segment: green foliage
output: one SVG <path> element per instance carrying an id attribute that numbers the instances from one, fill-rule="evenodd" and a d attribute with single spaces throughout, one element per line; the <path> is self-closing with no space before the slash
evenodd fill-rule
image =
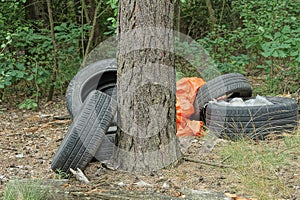
<path id="1" fill-rule="evenodd" d="M 259 0 L 235 0 L 231 1 L 221 0 L 211 1 L 215 22 L 211 22 L 206 1 L 195 0 L 193 1 L 179 0 L 179 12 L 175 13 L 177 30 L 193 37 L 194 41 L 183 41 L 175 40 L 175 47 L 178 54 L 176 69 L 186 76 L 200 76 L 208 80 L 220 74 L 214 70 L 217 66 L 221 73 L 236 72 L 253 76 L 263 76 L 266 80 L 263 87 L 259 87 L 261 94 L 289 92 L 293 93 L 299 90 L 300 41 L 300 9 L 300 2 L 287 0 L 278 1 L 274 0 L 267 1 Z M 64 92 L 68 83 L 73 77 L 79 68 L 87 45 L 91 29 L 92 9 L 99 1 L 88 1 L 85 7 L 79 0 L 77 4 L 72 1 L 52 1 L 55 35 L 58 46 L 58 51 L 55 59 L 54 49 L 49 29 L 49 23 L 46 18 L 28 19 L 27 15 L 31 12 L 30 7 L 25 0 L 12 0 L 8 1 L 0 0 L 0 90 L 1 98 L 5 97 L 13 91 L 17 93 L 21 91 L 23 95 L 15 105 L 35 105 L 27 100 L 38 103 L 40 97 L 44 97 L 51 86 L 55 86 L 56 91 Z M 91 49 L 111 35 L 115 35 L 117 26 L 118 0 L 103 0 L 101 4 L 97 18 L 97 27 Z M 54 59 L 58 60 L 59 67 L 57 73 L 56 81 L 52 83 Z"/>
<path id="2" fill-rule="evenodd" d="M 115 34 L 117 30 L 117 23 L 118 7 L 118 0 L 107 0 L 106 4 L 107 3 L 110 6 L 113 11 L 113 16 L 107 18 L 107 22 L 109 23 L 107 25 L 108 31 L 103 33 L 106 35 L 108 35 Z"/>
<path id="3" fill-rule="evenodd" d="M 56 82 L 52 84 L 51 79 L 54 61 L 53 46 L 49 30 L 47 29 L 41 29 L 37 31 L 32 25 L 28 24 L 22 27 L 17 27 L 14 33 L 9 34 L 10 37 L 6 36 L 7 41 L 4 45 L 3 52 L 0 57 L 0 89 L 6 89 L 10 86 L 17 85 L 23 88 L 25 83 L 30 88 L 35 88 L 34 94 L 40 93 L 45 94 L 50 85 L 54 84 L 56 88 L 64 91 L 65 85 L 74 75 L 80 66 L 80 54 L 78 44 L 82 32 L 82 28 L 72 24 L 63 23 L 55 27 L 56 37 L 57 42 L 59 45 L 58 59 L 60 68 L 58 69 Z M 90 27 L 84 27 L 83 31 L 87 30 Z M 5 37 L 0 34 L 0 38 Z"/>
<path id="4" fill-rule="evenodd" d="M 70 176 L 71 175 L 59 169 L 57 170 L 56 171 L 57 174 L 56 175 L 57 179 L 68 179 Z"/>
<path id="5" fill-rule="evenodd" d="M 179 21 L 181 22 L 179 26 L 177 24 L 177 29 L 181 32 L 190 36 L 197 40 L 207 35 L 211 31 L 211 24 L 209 16 L 208 7 L 207 9 L 206 1 L 200 0 L 192 0 L 194 1 L 186 0 L 180 0 L 180 13 L 175 12 L 176 17 L 180 17 Z M 231 9 L 231 1 L 225 0 L 211 0 L 210 2 L 214 11 L 215 25 L 220 26 L 225 24 L 229 27 L 233 27 L 236 23 L 234 14 Z"/>
<path id="6" fill-rule="evenodd" d="M 281 1 L 273 0 L 267 2 L 262 0 L 257 1 L 249 0 L 244 0 L 240 1 L 232 1 L 232 11 L 239 21 L 238 26 L 234 28 L 233 24 L 216 25 L 214 31 L 210 32 L 207 36 L 197 41 L 208 50 L 213 59 L 215 59 L 221 72 L 225 73 L 230 72 L 249 73 L 250 75 L 252 71 L 258 69 L 261 75 L 265 75 L 267 80 L 264 88 L 261 92 L 270 94 L 271 93 L 275 94 L 287 92 L 295 93 L 299 88 L 298 81 L 299 77 L 300 55 L 300 21 L 299 19 L 300 13 L 299 9 L 300 5 L 300 1 L 291 1 L 285 0 Z"/>
<path id="7" fill-rule="evenodd" d="M 26 100 L 19 104 L 18 108 L 21 109 L 26 109 L 28 110 L 33 109 L 35 110 L 38 106 L 38 105 L 34 100 L 30 99 L 26 99 Z"/>
<path id="8" fill-rule="evenodd" d="M 180 79 L 185 77 L 185 74 L 180 71 L 176 71 L 176 81 L 180 80 Z"/>
<path id="9" fill-rule="evenodd" d="M 188 41 L 189 38 L 187 37 L 182 38 L 182 39 L 175 37 L 174 46 L 175 46 L 175 50 L 176 58 L 175 56 L 176 68 L 177 70 L 182 72 L 187 77 L 201 77 L 205 79 L 205 80 L 209 80 L 219 75 L 219 73 L 215 71 L 216 67 L 215 66 L 214 60 L 210 57 L 208 53 L 200 44 L 195 41 L 191 39 Z"/>
<path id="10" fill-rule="evenodd" d="M 40 181 L 32 180 L 25 181 L 21 181 L 13 180 L 8 183 L 6 187 L 4 196 L 4 200 L 14 200 L 18 199 L 27 200 L 45 200 L 50 189 L 46 187 L 41 185 Z"/>

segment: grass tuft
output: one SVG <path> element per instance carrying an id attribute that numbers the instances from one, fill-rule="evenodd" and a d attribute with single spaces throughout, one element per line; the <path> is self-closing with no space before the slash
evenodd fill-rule
<path id="1" fill-rule="evenodd" d="M 50 189 L 45 186 L 42 185 L 40 181 L 34 180 L 12 180 L 7 183 L 4 195 L 4 200 L 20 200 L 18 199 L 27 200 L 45 200 Z"/>
<path id="2" fill-rule="evenodd" d="M 226 164 L 234 166 L 233 168 L 225 169 L 229 176 L 232 182 L 239 182 L 236 191 L 245 195 L 250 195 L 259 199 L 265 200 L 276 199 L 296 199 L 295 192 L 297 186 L 290 182 L 290 178 L 297 175 L 300 171 L 294 171 L 291 169 L 300 169 L 300 129 L 294 134 L 292 135 L 288 134 L 284 135 L 282 139 L 261 141 L 245 140 L 247 139 L 233 142 L 228 142 L 225 146 L 221 147 L 218 153 L 222 158 L 228 158 Z"/>

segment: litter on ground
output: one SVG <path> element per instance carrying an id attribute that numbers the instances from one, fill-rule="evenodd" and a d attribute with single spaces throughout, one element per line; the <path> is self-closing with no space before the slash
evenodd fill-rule
<path id="1" fill-rule="evenodd" d="M 194 103 L 197 92 L 200 87 L 205 84 L 205 81 L 200 78 L 192 77 L 190 78 L 183 78 L 177 81 L 176 86 L 176 110 L 177 114 L 176 118 L 177 132 L 177 136 L 179 137 L 190 136 L 194 135 L 195 136 L 203 136 L 204 132 L 202 131 L 203 123 L 204 122 L 200 121 L 190 120 L 189 117 L 195 112 L 194 107 Z"/>
<path id="2" fill-rule="evenodd" d="M 210 103 L 219 104 L 217 105 L 226 106 L 258 106 L 273 105 L 273 103 L 267 100 L 265 97 L 257 95 L 256 98 L 249 99 L 244 101 L 242 98 L 238 98 L 238 97 L 232 99 L 228 102 L 224 100 L 215 100 L 208 102 Z"/>

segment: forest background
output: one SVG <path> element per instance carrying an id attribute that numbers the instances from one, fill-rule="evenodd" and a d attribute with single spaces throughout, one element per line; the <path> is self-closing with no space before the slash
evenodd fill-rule
<path id="1" fill-rule="evenodd" d="M 64 94 L 69 82 L 83 65 L 90 51 L 100 43 L 116 34 L 116 20 L 118 9 L 118 0 L 0 0 L 0 101 L 10 101 L 9 97 L 13 94 L 21 98 L 15 99 L 13 104 L 21 109 L 37 109 L 42 98 L 46 98 L 50 102 L 55 94 Z M 290 94 L 298 96 L 300 82 L 299 78 L 300 54 L 300 1 L 294 0 L 201 0 L 177 0 L 175 10 L 175 30 L 189 36 L 205 49 L 214 61 L 220 73 L 238 72 L 244 74 L 250 79 L 259 80 L 259 87 L 254 87 L 254 93 L 262 95 Z M 176 57 L 176 63 L 177 77 L 200 76 L 192 63 L 182 62 L 182 58 Z M 191 45 L 181 43 L 179 48 L 187 54 L 193 50 Z"/>

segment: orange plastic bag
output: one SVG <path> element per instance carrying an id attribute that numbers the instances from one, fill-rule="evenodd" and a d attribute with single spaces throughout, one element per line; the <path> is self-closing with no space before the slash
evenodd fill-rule
<path id="1" fill-rule="evenodd" d="M 202 125 L 203 127 L 203 123 L 204 122 L 200 121 L 189 120 L 189 117 L 195 112 L 194 109 L 194 101 L 198 90 L 205 82 L 203 79 L 194 77 L 190 77 L 192 78 L 183 78 L 176 82 L 176 110 L 177 114 L 176 118 L 177 132 L 177 136 L 179 137 L 195 135 L 196 136 L 203 136 Z"/>

